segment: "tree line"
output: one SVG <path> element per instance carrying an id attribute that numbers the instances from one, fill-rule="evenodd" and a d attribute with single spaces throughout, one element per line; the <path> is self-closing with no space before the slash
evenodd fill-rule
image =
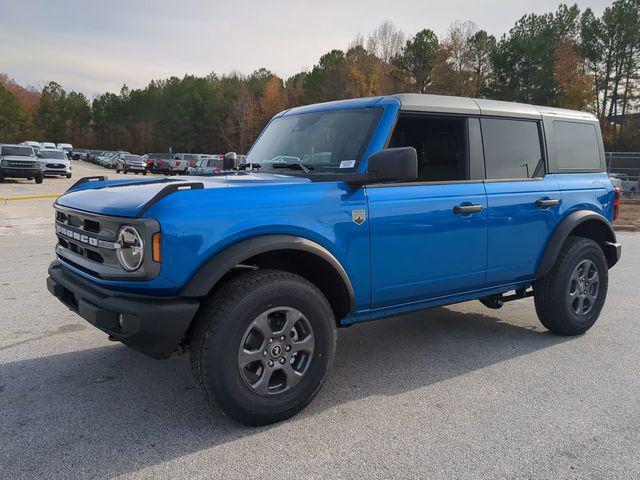
<path id="1" fill-rule="evenodd" d="M 552 13 L 523 15 L 499 40 L 470 22 L 454 22 L 442 38 L 426 28 L 409 37 L 389 21 L 385 21 L 366 36 L 358 34 L 346 49 L 329 51 L 310 69 L 283 80 L 264 67 L 246 76 L 238 72 L 224 75 L 210 74 L 204 77 L 190 75 L 151 81 L 145 88 L 133 89 L 123 86 L 119 94 L 105 93 L 90 100 L 82 93 L 64 90 L 57 82 L 49 82 L 40 91 L 18 85 L 6 75 L 0 75 L 0 141 L 15 142 L 31 138 L 70 142 L 77 146 L 145 152 L 154 151 L 221 152 L 232 150 L 245 153 L 268 120 L 282 109 L 310 103 L 401 92 L 411 92 L 478 97 L 547 105 L 591 111 L 599 118 L 608 148 L 624 150 L 640 149 L 640 115 L 627 115 L 639 111 L 640 94 L 640 0 L 616 0 L 597 17 L 591 9 L 580 11 L 577 5 L 562 4 Z"/>

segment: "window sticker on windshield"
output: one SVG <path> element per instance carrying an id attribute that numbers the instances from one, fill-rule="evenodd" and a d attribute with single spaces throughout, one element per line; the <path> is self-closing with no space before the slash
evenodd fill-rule
<path id="1" fill-rule="evenodd" d="M 355 160 L 345 160 L 340 162 L 339 168 L 353 168 L 355 165 Z"/>

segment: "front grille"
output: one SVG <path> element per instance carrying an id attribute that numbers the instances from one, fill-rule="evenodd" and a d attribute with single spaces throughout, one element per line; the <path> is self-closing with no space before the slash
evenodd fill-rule
<path id="1" fill-rule="evenodd" d="M 65 168 L 65 166 L 64 164 L 60 164 L 48 163 L 46 165 L 47 168 Z"/>
<path id="2" fill-rule="evenodd" d="M 23 161 L 25 162 L 17 161 L 6 161 L 6 166 L 10 168 L 36 168 L 40 165 L 39 164 L 35 162 Z"/>
<path id="3" fill-rule="evenodd" d="M 68 264 L 98 278 L 109 279 L 120 279 L 143 280 L 153 278 L 160 272 L 160 264 L 153 262 L 149 254 L 145 255 L 142 267 L 134 272 L 126 272 L 120 264 L 117 257 L 117 233 L 123 225 L 134 225 L 139 229 L 146 245 L 151 245 L 151 236 L 159 230 L 158 222 L 152 219 L 139 219 L 112 217 L 83 212 L 55 205 L 55 228 L 58 241 L 56 252 L 59 258 Z"/>

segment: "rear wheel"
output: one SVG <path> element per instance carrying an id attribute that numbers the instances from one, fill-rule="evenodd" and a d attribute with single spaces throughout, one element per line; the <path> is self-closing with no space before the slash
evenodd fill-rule
<path id="1" fill-rule="evenodd" d="M 551 271 L 544 277 L 536 281 L 534 288 L 536 311 L 541 322 L 546 328 L 558 334 L 569 335 L 582 334 L 592 327 L 598 318 L 605 301 L 608 285 L 608 267 L 602 250 L 598 244 L 592 240 L 580 237 L 568 237 Z"/>
<path id="2" fill-rule="evenodd" d="M 221 288 L 203 308 L 195 325 L 191 341 L 191 362 L 196 382 L 211 403 L 216 402 L 226 413 L 237 421 L 250 425 L 265 425 L 286 419 L 303 409 L 313 398 L 321 386 L 335 354 L 336 330 L 333 314 L 328 302 L 315 285 L 294 274 L 272 270 L 260 270 L 239 275 Z"/>

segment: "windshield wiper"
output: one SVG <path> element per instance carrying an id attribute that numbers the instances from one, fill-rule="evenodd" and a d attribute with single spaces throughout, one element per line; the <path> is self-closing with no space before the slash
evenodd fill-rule
<path id="1" fill-rule="evenodd" d="M 275 169 L 278 168 L 299 169 L 303 171 L 304 173 L 309 174 L 314 168 L 313 166 L 309 166 L 305 165 L 302 163 L 286 163 L 282 164 L 272 164 L 269 166 Z"/>

